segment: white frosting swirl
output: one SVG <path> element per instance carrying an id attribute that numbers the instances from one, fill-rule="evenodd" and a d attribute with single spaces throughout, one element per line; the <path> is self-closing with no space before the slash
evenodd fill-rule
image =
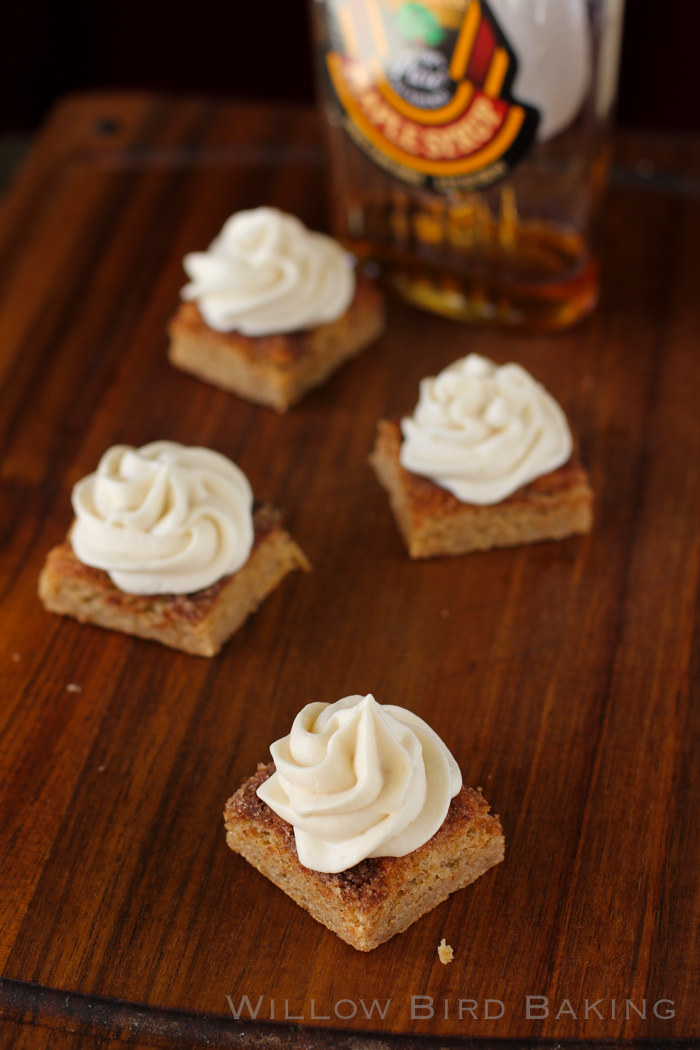
<path id="1" fill-rule="evenodd" d="M 268 206 L 238 213 L 229 218 L 207 252 L 194 252 L 185 256 L 183 264 L 191 282 L 182 289 L 182 299 L 196 300 L 202 317 L 211 328 L 220 331 L 238 331 L 249 337 L 290 332 L 334 321 L 346 311 L 354 297 L 355 279 L 350 257 L 338 242 L 325 235 L 310 231 L 296 218 Z"/>
<path id="2" fill-rule="evenodd" d="M 518 364 L 499 366 L 476 354 L 471 354 L 449 366 L 438 375 L 421 380 L 419 401 L 413 416 L 402 420 L 403 441 L 399 461 L 409 472 L 428 477 L 466 503 L 485 505 L 498 503 L 524 485 L 566 463 L 572 454 L 572 438 L 565 415 L 553 397 Z"/>
<path id="3" fill-rule="evenodd" d="M 371 694 L 350 696 L 331 704 L 309 703 L 296 717 L 290 735 L 270 746 L 276 772 L 258 788 L 257 794 L 276 813 L 294 826 L 299 860 L 305 867 L 324 872 L 340 872 L 370 857 L 405 856 L 430 839 L 444 822 L 451 798 L 459 792 L 463 779 L 452 755 L 434 731 L 416 715 L 398 706 L 379 705 Z"/>
<path id="4" fill-rule="evenodd" d="M 224 576 L 238 570 L 247 560 L 253 544 L 252 491 L 245 474 L 225 456 L 209 449 L 183 446 L 171 441 L 158 441 L 137 449 L 117 444 L 103 455 L 96 472 L 79 481 L 73 489 L 72 502 L 76 517 L 70 537 L 74 553 L 83 564 L 105 570 L 117 587 L 129 594 L 191 593 L 207 587 Z"/>

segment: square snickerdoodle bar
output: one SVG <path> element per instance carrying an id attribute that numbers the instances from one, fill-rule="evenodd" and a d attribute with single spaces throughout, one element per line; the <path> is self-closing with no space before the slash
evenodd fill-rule
<path id="1" fill-rule="evenodd" d="M 195 593 L 178 595 L 132 595 L 119 590 L 105 571 L 85 565 L 75 556 L 69 540 L 50 550 L 39 580 L 39 596 L 48 611 L 70 616 L 82 623 L 88 623 L 155 641 L 193 655 L 212 657 L 290 572 L 296 569 L 310 570 L 310 566 L 303 552 L 282 527 L 280 511 L 268 506 L 260 506 L 253 515 L 254 541 L 249 558 L 238 571 Z"/>
<path id="2" fill-rule="evenodd" d="M 257 773 L 246 781 L 227 802 L 224 814 L 228 846 L 243 857 L 316 919 L 358 950 L 369 951 L 404 930 L 454 892 L 468 885 L 504 859 L 504 837 L 499 818 L 489 814 L 489 805 L 478 792 L 464 786 L 452 800 L 446 818 L 434 836 L 416 850 L 402 857 L 369 858 L 338 874 L 321 873 L 303 866 L 298 859 L 293 826 L 277 815 L 256 794 L 258 787 L 275 772 L 274 764 L 259 764 Z"/>
<path id="3" fill-rule="evenodd" d="M 498 503 L 484 506 L 461 502 L 453 494 L 427 478 L 411 473 L 402 466 L 399 459 L 402 440 L 401 426 L 398 420 L 379 420 L 375 445 L 369 461 L 380 483 L 388 493 L 393 512 L 411 558 L 421 559 L 559 539 L 591 531 L 593 515 L 593 493 L 576 451 L 565 465 L 535 479 Z"/>
<path id="4" fill-rule="evenodd" d="M 321 384 L 343 363 L 358 354 L 382 333 L 385 321 L 382 295 L 370 280 L 358 274 L 354 297 L 348 309 L 337 320 L 298 332 L 251 337 L 235 331 L 221 332 L 210 328 L 203 319 L 195 302 L 185 302 L 180 306 L 169 327 L 170 338 L 169 359 L 174 366 L 212 384 L 252 402 L 270 407 L 281 413 L 285 412 L 310 389 Z"/>

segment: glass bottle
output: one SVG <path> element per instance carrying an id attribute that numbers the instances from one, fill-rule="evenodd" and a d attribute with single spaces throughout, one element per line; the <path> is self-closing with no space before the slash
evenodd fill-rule
<path id="1" fill-rule="evenodd" d="M 598 218 L 610 152 L 607 131 L 615 94 L 624 0 L 315 0 L 312 4 L 322 103 L 329 148 L 333 231 L 360 259 L 381 270 L 383 280 L 403 298 L 419 306 L 464 321 L 493 323 L 526 330 L 560 330 L 591 312 L 599 295 Z"/>

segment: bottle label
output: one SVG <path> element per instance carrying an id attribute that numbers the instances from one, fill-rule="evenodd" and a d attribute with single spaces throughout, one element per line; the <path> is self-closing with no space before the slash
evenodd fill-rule
<path id="1" fill-rule="evenodd" d="M 510 90 L 517 70 L 517 56 L 485 0 L 325 0 L 329 38 L 326 63 L 333 90 L 342 108 L 345 131 L 373 162 L 410 185 L 429 187 L 441 193 L 486 188 L 506 176 L 533 146 L 540 111 L 513 98 Z"/>

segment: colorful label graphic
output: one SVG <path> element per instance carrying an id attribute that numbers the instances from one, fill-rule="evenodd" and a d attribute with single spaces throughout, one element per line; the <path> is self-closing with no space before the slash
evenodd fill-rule
<path id="1" fill-rule="evenodd" d="M 357 144 L 376 164 L 413 186 L 429 186 L 440 192 L 483 188 L 506 176 L 533 144 L 539 118 L 539 111 L 512 98 L 510 90 L 517 68 L 516 55 L 484 0 L 326 0 L 330 41 L 326 57 L 329 76 L 344 113 L 344 128 Z"/>

